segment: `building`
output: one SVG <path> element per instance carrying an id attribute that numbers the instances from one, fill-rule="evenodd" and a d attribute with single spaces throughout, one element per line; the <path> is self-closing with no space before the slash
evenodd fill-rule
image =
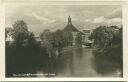
<path id="1" fill-rule="evenodd" d="M 12 45 L 14 43 L 14 39 L 12 37 L 11 33 L 8 33 L 6 38 L 5 36 L 5 41 L 6 45 Z"/>
<path id="2" fill-rule="evenodd" d="M 71 17 L 69 15 L 68 20 L 67 26 L 62 30 L 70 33 L 72 33 L 73 37 L 72 45 L 76 45 L 76 38 L 78 33 L 80 32 L 72 23 Z"/>
<path id="3" fill-rule="evenodd" d="M 8 33 L 6 38 L 5 41 L 8 42 L 13 42 L 15 40 L 11 37 L 13 36 L 9 33 Z"/>
<path id="4" fill-rule="evenodd" d="M 86 30 L 83 30 L 84 35 L 82 35 L 82 38 L 83 46 L 87 46 L 91 47 L 93 42 L 93 41 L 89 39 L 90 34 L 91 36 L 92 31 L 88 29 L 84 29 Z"/>
<path id="5" fill-rule="evenodd" d="M 69 15 L 68 20 L 68 22 L 66 28 L 65 26 L 64 31 L 72 33 L 73 37 L 72 45 L 76 45 L 76 38 L 79 32 L 82 38 L 82 45 L 91 47 L 91 46 L 93 42 L 94 41 L 89 40 L 89 36 L 91 35 L 91 30 L 87 29 L 83 30 L 82 32 L 77 29 L 72 23 L 71 17 Z"/>

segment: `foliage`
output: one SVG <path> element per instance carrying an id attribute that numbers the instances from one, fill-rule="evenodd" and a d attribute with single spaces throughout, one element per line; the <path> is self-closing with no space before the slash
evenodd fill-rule
<path id="1" fill-rule="evenodd" d="M 117 28 L 119 27 L 116 26 L 112 26 L 108 27 L 104 26 L 101 26 L 95 29 L 94 30 L 90 37 L 90 39 L 93 39 L 94 41 L 94 45 L 100 48 L 105 48 L 109 46 L 110 46 L 114 36 L 115 36 L 115 32 L 116 34 L 118 29 Z"/>
<path id="2" fill-rule="evenodd" d="M 29 32 L 27 28 L 28 28 L 26 23 L 23 21 L 19 20 L 17 21 L 13 24 L 12 35 L 13 38 L 15 42 L 15 44 L 9 45 L 8 46 L 6 41 L 6 76 L 10 77 L 14 75 L 12 74 L 17 74 L 36 73 L 36 70 L 40 68 L 39 66 L 42 66 L 39 64 L 43 64 L 39 62 L 42 62 L 42 57 L 45 57 L 39 54 L 41 54 L 40 51 L 40 44 L 37 42 L 36 42 L 34 34 L 31 32 Z M 8 33 L 8 31 L 5 32 Z M 45 53 L 45 52 L 46 51 L 42 52 Z M 16 43 L 16 47 L 15 45 Z"/>
<path id="3" fill-rule="evenodd" d="M 12 37 L 15 41 L 17 45 L 22 45 L 22 44 L 28 37 L 28 28 L 26 23 L 22 20 L 18 20 L 12 25 L 13 27 L 13 32 Z"/>
<path id="4" fill-rule="evenodd" d="M 78 45 L 82 45 L 82 37 L 81 33 L 78 33 L 76 39 L 76 44 Z"/>
<path id="5" fill-rule="evenodd" d="M 94 40 L 95 50 L 93 50 L 95 58 L 94 61 L 95 59 L 95 66 L 98 72 L 101 73 L 109 73 L 110 68 L 112 71 L 113 69 L 113 71 L 118 69 L 123 70 L 123 58 L 122 43 L 122 27 L 120 28 L 117 26 L 112 26 L 108 27 L 104 26 L 101 26 L 95 29 L 94 30 L 91 36 L 89 37 Z M 122 71 L 121 72 L 122 74 Z"/>
<path id="6" fill-rule="evenodd" d="M 52 43 L 54 48 L 58 48 L 59 52 L 65 45 L 65 41 L 64 43 L 65 40 L 63 36 L 63 32 L 61 30 L 57 30 L 57 31 L 52 33 L 53 37 L 53 39 Z"/>
<path id="7" fill-rule="evenodd" d="M 53 37 L 51 32 L 49 32 L 51 31 L 47 29 L 45 30 L 44 31 L 40 36 L 41 40 L 42 38 L 43 45 L 46 49 L 49 55 L 49 57 L 51 57 L 53 48 L 52 39 Z"/>
<path id="8" fill-rule="evenodd" d="M 35 39 L 34 33 L 32 32 L 30 32 L 29 31 L 27 40 L 28 42 L 27 41 L 28 45 L 31 45 L 29 46 L 34 45 L 37 43 Z"/>

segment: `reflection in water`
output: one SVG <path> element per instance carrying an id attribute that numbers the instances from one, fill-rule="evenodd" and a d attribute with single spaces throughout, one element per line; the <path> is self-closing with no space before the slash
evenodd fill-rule
<path id="1" fill-rule="evenodd" d="M 117 76 L 117 74 L 115 73 L 104 75 L 98 74 L 95 69 L 94 67 L 94 63 L 93 59 L 92 50 L 91 48 L 80 48 L 78 49 L 73 49 L 67 52 L 63 53 L 60 57 L 58 61 L 59 63 L 57 65 L 56 73 L 57 75 L 55 76 L 60 77 L 94 77 L 109 76 Z"/>
<path id="2" fill-rule="evenodd" d="M 92 53 L 92 49 L 90 48 L 76 48 L 78 49 L 72 48 L 74 49 L 69 49 L 71 50 L 67 51 L 60 55 L 59 56 L 53 70 L 54 70 L 55 76 L 56 77 L 116 77 L 120 75 L 115 72 L 107 74 L 101 74 L 97 73 L 97 72 L 94 65 L 95 65 L 94 61 L 94 57 Z"/>
<path id="3" fill-rule="evenodd" d="M 57 69 L 58 67 L 57 71 L 58 70 L 57 72 L 57 76 L 65 76 L 80 77 L 89 77 L 96 76 L 100 76 L 95 70 L 92 65 L 93 65 L 92 62 L 92 57 L 93 59 L 92 53 L 92 49 L 88 48 L 84 49 L 86 48 L 81 48 L 77 49 L 74 49 L 71 51 L 65 53 L 59 58 L 62 60 L 59 60 L 64 62 L 58 63 L 60 64 L 56 66 L 58 66 Z M 62 65 L 64 65 L 62 69 L 59 67 Z"/>

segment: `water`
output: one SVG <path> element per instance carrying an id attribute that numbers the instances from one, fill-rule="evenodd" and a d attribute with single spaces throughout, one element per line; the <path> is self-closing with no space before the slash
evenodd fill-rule
<path id="1" fill-rule="evenodd" d="M 55 77 L 117 77 L 120 75 L 116 73 L 116 71 L 112 73 L 106 74 L 101 74 L 97 73 L 96 69 L 94 67 L 94 63 L 93 59 L 94 57 L 92 53 L 92 49 L 90 48 L 78 48 L 68 47 L 70 48 L 66 49 L 65 50 L 61 56 L 59 56 L 59 57 L 56 64 L 54 71 L 55 75 Z"/>

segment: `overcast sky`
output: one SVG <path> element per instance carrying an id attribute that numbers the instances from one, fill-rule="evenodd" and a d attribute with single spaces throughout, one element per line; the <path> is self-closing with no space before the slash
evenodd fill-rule
<path id="1" fill-rule="evenodd" d="M 10 5 L 8 5 L 5 7 L 6 27 L 11 27 L 14 22 L 14 21 L 19 20 L 23 20 L 28 24 L 29 30 L 33 32 L 37 35 L 41 32 L 43 32 L 43 30 L 47 28 L 51 30 L 52 31 L 54 31 L 58 29 L 62 29 L 66 26 L 67 22 L 67 19 L 69 15 L 71 16 L 73 25 L 78 29 L 80 30 L 87 29 L 92 29 L 96 28 L 97 25 L 108 24 L 106 25 L 114 24 L 118 24 L 118 25 L 122 23 L 122 7 L 118 5 L 99 5 L 80 5 L 82 6 L 76 5 L 57 5 L 59 6 L 51 5 L 15 5 L 16 6 Z"/>

